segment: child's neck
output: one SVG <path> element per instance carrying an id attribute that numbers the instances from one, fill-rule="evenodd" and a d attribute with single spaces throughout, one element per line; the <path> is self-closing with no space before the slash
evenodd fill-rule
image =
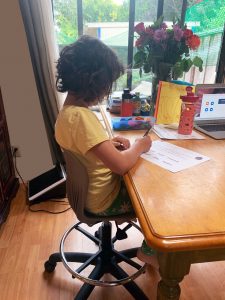
<path id="1" fill-rule="evenodd" d="M 84 100 L 80 99 L 77 99 L 75 95 L 76 94 L 74 94 L 70 92 L 68 92 L 68 94 L 65 100 L 64 105 L 72 105 L 81 107 L 85 107 L 88 108 L 88 102 L 87 104 Z"/>

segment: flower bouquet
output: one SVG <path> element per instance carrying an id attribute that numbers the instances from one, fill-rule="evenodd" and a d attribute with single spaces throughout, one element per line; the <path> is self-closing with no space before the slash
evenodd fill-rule
<path id="1" fill-rule="evenodd" d="M 183 76 L 183 72 L 188 72 L 193 65 L 199 68 L 199 71 L 202 71 L 203 60 L 198 56 L 192 57 L 191 55 L 191 51 L 196 50 L 200 44 L 200 38 L 192 32 L 192 30 L 186 28 L 186 25 L 182 28 L 179 23 L 173 23 L 172 28 L 168 28 L 166 24 L 163 21 L 163 17 L 160 17 L 153 25 L 145 27 L 144 23 L 142 22 L 136 25 L 134 30 L 139 36 L 136 41 L 135 46 L 137 47 L 137 51 L 134 57 L 134 68 L 140 68 L 140 72 L 144 71 L 146 73 L 152 72 L 160 77 L 164 77 L 170 75 L 173 80 Z"/>
<path id="2" fill-rule="evenodd" d="M 135 45 L 137 50 L 134 56 L 134 68 L 139 68 L 141 77 L 142 72 L 147 73 L 152 72 L 154 76 L 152 83 L 152 94 L 153 102 L 155 102 L 156 94 L 156 87 L 159 80 L 168 81 L 182 77 L 183 73 L 189 71 L 192 66 L 198 67 L 201 72 L 203 63 L 201 58 L 197 56 L 193 57 L 192 52 L 198 48 L 200 44 L 200 38 L 189 29 L 187 29 L 186 25 L 182 27 L 178 22 L 174 22 L 170 29 L 163 21 L 163 17 L 161 17 L 150 26 L 145 26 L 143 22 L 140 23 L 135 26 L 134 30 L 138 35 Z"/>

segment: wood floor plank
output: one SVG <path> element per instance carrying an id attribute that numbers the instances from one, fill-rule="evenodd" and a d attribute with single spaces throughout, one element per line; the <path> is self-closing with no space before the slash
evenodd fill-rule
<path id="1" fill-rule="evenodd" d="M 44 273 L 44 263 L 48 258 L 51 253 L 58 251 L 60 239 L 65 230 L 76 221 L 74 213 L 70 210 L 62 214 L 50 214 L 42 212 L 33 213 L 29 210 L 25 200 L 25 193 L 22 185 L 12 203 L 10 213 L 8 219 L 0 228 L 0 299 L 7 300 L 38 300 L 42 299 L 47 300 L 72 300 L 82 284 L 79 280 L 73 279 L 61 263 L 57 264 L 55 271 L 51 274 Z M 181 282 L 181 300 L 225 300 L 225 262 L 213 262 L 208 263 L 192 265 L 190 274 Z M 104 288 L 96 287 L 89 298 L 91 300 L 113 300 L 117 299 L 124 300 L 131 300 L 132 298 L 126 290 L 122 287 Z M 157 284 L 160 278 L 158 273 L 151 267 L 148 267 L 147 272 L 136 280 L 137 283 L 152 300 L 156 299 L 156 294 Z M 79 234 L 74 234 L 69 241 L 66 246 L 74 250 L 79 248 L 79 251 L 94 251 L 97 247 L 91 242 L 87 242 L 87 240 Z M 31 207 L 35 209 L 41 208 L 53 211 L 59 211 L 69 207 L 65 204 L 50 202 L 43 202 L 37 205 Z M 133 247 L 134 241 L 139 245 L 142 240 L 142 236 L 136 230 L 129 232 L 130 240 L 122 241 L 120 248 L 126 247 Z M 91 228 L 87 227 L 90 231 L 94 232 L 96 228 Z"/>

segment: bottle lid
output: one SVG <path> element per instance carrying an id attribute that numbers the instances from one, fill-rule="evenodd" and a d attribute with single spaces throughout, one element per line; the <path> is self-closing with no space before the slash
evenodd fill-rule
<path id="1" fill-rule="evenodd" d="M 122 99 L 131 99 L 133 97 L 130 93 L 130 92 L 129 88 L 126 88 L 123 90 Z"/>
<path id="2" fill-rule="evenodd" d="M 123 91 L 123 93 L 130 93 L 130 89 L 129 88 L 125 88 Z"/>
<path id="3" fill-rule="evenodd" d="M 181 98 L 183 102 L 188 102 L 192 103 L 196 102 L 199 98 L 199 97 L 195 95 L 192 91 L 193 88 L 190 86 L 188 86 L 186 87 L 187 95 L 180 96 L 180 100 Z"/>

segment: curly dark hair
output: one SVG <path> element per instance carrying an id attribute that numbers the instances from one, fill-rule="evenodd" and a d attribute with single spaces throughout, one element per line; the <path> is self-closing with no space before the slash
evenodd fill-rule
<path id="1" fill-rule="evenodd" d="M 111 49 L 98 39 L 87 35 L 83 35 L 75 42 L 63 48 L 61 52 L 56 66 L 57 68 L 56 86 L 58 91 L 62 92 L 71 91 L 76 95 L 77 99 L 82 99 L 88 103 L 92 102 L 96 100 L 100 101 L 111 92 L 113 83 L 124 73 L 124 67 L 112 49 Z"/>

